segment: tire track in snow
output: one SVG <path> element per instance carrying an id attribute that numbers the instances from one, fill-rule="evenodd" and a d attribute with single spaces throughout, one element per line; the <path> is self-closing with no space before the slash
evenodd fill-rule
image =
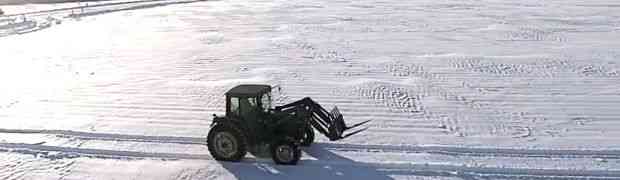
<path id="1" fill-rule="evenodd" d="M 87 132 L 67 130 L 43 130 L 21 129 L 0 129 L 0 133 L 11 133 L 34 134 L 47 134 L 56 135 L 59 137 L 71 137 L 79 139 L 88 140 L 98 140 L 121 141 L 148 142 L 165 143 L 190 144 L 195 144 L 206 145 L 206 138 L 192 137 L 165 136 L 156 136 L 134 135 L 123 134 L 101 133 Z"/>
<path id="2" fill-rule="evenodd" d="M 343 144 L 318 143 L 316 144 L 327 149 L 332 149 L 342 151 L 361 151 L 374 152 L 374 151 L 387 152 L 424 153 L 435 154 L 442 154 L 460 156 L 490 156 L 513 157 L 525 157 L 560 158 L 593 158 L 616 159 L 620 159 L 620 150 L 564 150 L 542 149 L 520 149 L 498 148 L 477 148 L 465 147 L 443 146 L 408 146 L 386 145 L 371 145 Z"/>
<path id="3" fill-rule="evenodd" d="M 13 152 L 36 155 L 36 156 L 54 159 L 71 158 L 84 157 L 101 158 L 124 159 L 156 158 L 167 159 L 187 159 L 210 160 L 214 159 L 210 155 L 204 154 L 192 154 L 170 153 L 157 153 L 133 151 L 128 151 L 108 150 L 84 148 L 64 147 L 18 143 L 0 143 L 0 151 Z M 56 153 L 49 153 L 51 152 L 58 152 Z"/>
<path id="4" fill-rule="evenodd" d="M 391 171 L 408 171 L 415 175 L 428 176 L 436 176 L 459 177 L 465 179 L 492 178 L 490 179 L 499 178 L 535 179 L 588 179 L 620 179 L 620 171 L 581 170 L 553 169 L 542 169 L 508 168 L 480 167 L 472 167 L 451 165 L 431 164 L 419 164 L 397 163 L 391 164 L 360 163 L 364 166 L 379 168 L 386 168 Z"/>

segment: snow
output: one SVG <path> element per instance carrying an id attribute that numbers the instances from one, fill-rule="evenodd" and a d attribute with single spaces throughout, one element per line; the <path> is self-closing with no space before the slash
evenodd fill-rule
<path id="1" fill-rule="evenodd" d="M 6 13 L 44 11 L 26 15 L 26 20 L 13 16 L 0 17 L 0 171 L 0 179 L 620 179 L 620 111 L 620 50 L 620 3 L 610 0 L 574 1 L 503 1 L 493 0 L 355 1 L 299 0 L 281 1 L 249 0 L 197 1 L 164 0 L 107 4 L 121 1 L 101 2 L 101 6 L 70 10 L 77 4 L 2 6 Z M 249 155 L 240 163 L 214 161 L 204 144 L 212 115 L 224 112 L 224 91 L 240 83 L 263 83 L 280 87 L 275 98 L 278 105 L 308 96 L 330 109 L 337 105 L 349 124 L 370 120 L 367 131 L 340 141 L 331 142 L 317 133 L 317 143 L 306 149 L 298 166 L 278 166 L 269 159 L 262 159 Z"/>

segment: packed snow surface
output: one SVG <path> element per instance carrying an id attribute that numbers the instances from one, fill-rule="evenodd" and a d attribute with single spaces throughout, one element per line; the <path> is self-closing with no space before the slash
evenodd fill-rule
<path id="1" fill-rule="evenodd" d="M 374 179 L 620 179 L 620 2 L 615 0 L 527 0 L 513 1 L 491 0 L 358 0 L 229 0 L 209 1 L 155 0 L 86 7 L 69 2 L 50 9 L 48 5 L 31 5 L 0 7 L 5 10 L 35 9 L 31 14 L 0 17 L 0 179 Z M 348 124 L 370 120 L 367 131 L 340 141 L 331 142 L 317 133 L 317 142 L 304 150 L 304 154 L 298 166 L 277 166 L 269 159 L 256 158 L 249 155 L 240 163 L 214 161 L 204 142 L 213 113 L 223 115 L 225 90 L 242 83 L 258 83 L 278 86 L 276 105 L 290 102 L 309 96 L 327 108 L 338 106 Z"/>

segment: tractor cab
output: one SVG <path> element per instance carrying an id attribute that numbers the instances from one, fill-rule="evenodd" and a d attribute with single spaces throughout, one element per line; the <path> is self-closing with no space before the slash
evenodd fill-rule
<path id="1" fill-rule="evenodd" d="M 252 120 L 266 113 L 271 107 L 271 87 L 268 85 L 239 85 L 229 90 L 226 94 L 226 116 L 238 118 L 246 120 Z"/>

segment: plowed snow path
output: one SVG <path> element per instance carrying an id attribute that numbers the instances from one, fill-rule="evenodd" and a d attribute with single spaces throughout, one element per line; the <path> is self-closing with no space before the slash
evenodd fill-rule
<path id="1" fill-rule="evenodd" d="M 572 158 L 591 158 L 620 159 L 620 150 L 581 150 L 525 149 L 487 148 L 481 148 L 477 147 L 473 148 L 461 147 L 439 146 L 425 145 L 427 146 L 397 145 L 372 145 L 331 143 L 319 143 L 320 146 L 330 150 L 347 151 L 372 152 L 414 153 L 424 153 L 463 156 L 502 157 L 530 157 L 553 158 L 561 158 L 565 157 Z M 206 138 L 202 137 L 157 136 L 134 135 L 120 134 L 85 132 L 66 130 L 36 130 L 20 129 L 16 130 L 10 129 L 0 129 L 0 133 L 21 134 L 39 134 L 54 135 L 58 138 L 66 138 L 76 140 L 83 140 L 87 141 L 91 140 L 102 141 L 125 142 L 143 142 L 167 144 L 189 144 L 206 146 Z M 28 148 L 29 144 L 10 143 L 0 144 L 0 147 L 9 148 L 14 146 Z"/>
<path id="2" fill-rule="evenodd" d="M 620 5 L 614 0 L 597 0 L 585 2 L 525 0 L 518 3 L 492 0 L 476 1 L 308 1 L 225 0 L 132 9 L 124 6 L 95 16 L 64 20 L 62 24 L 31 33 L 0 38 L 0 83 L 0 178 L 5 179 L 363 179 L 620 179 L 620 111 L 620 52 L 614 47 L 620 47 Z M 204 144 L 212 114 L 224 114 L 224 91 L 240 83 L 262 83 L 277 86 L 276 105 L 309 96 L 327 108 L 337 105 L 349 124 L 372 119 L 368 131 L 338 142 L 330 142 L 319 134 L 316 145 L 306 149 L 300 165 L 292 167 L 276 166 L 269 160 L 248 156 L 241 164 L 213 161 Z"/>
<path id="3" fill-rule="evenodd" d="M 344 167 L 362 169 L 372 168 L 385 169 L 389 171 L 403 171 L 402 173 L 412 175 L 424 174 L 432 176 L 477 177 L 518 177 L 523 176 L 536 179 L 580 179 L 607 179 L 620 178 L 620 170 L 613 168 L 618 167 L 618 163 L 610 163 L 603 165 L 593 159 L 575 158 L 527 158 L 475 157 L 468 158 L 445 155 L 397 153 L 388 153 L 380 151 L 355 152 L 336 148 L 332 148 L 328 145 L 318 144 L 314 147 L 304 151 L 308 153 L 300 165 L 312 168 L 331 166 L 338 168 Z M 152 150 L 143 149 L 130 151 L 120 150 L 107 150 L 99 144 L 98 149 L 86 148 L 79 148 L 26 144 L 1 143 L 0 149 L 9 150 L 14 153 L 33 154 L 38 157 L 47 159 L 88 158 L 130 160 L 150 159 L 187 160 L 203 160 L 214 161 L 209 155 L 202 154 L 143 152 Z M 247 159 L 240 164 L 251 163 L 272 164 L 268 160 L 254 159 Z M 549 166 L 553 166 L 557 169 L 544 169 Z M 398 156 L 397 160 L 384 161 L 386 159 L 393 159 Z M 357 161 L 351 161 L 352 157 L 357 157 Z M 489 156 L 494 156 L 494 153 L 488 153 Z M 358 158 L 360 157 L 373 157 L 371 158 Z"/>
<path id="4" fill-rule="evenodd" d="M 438 146 L 418 146 L 364 145 L 317 143 L 311 148 L 305 149 L 306 155 L 301 165 L 305 167 L 322 166 L 369 168 L 386 168 L 390 171 L 402 171 L 409 175 L 424 174 L 433 176 L 497 178 L 513 178 L 523 176 L 534 179 L 580 179 L 601 179 L 620 178 L 620 161 L 620 152 L 612 150 L 544 150 L 522 149 L 492 149 Z M 57 139 L 50 142 L 35 144 L 11 143 L 0 143 L 0 150 L 14 153 L 31 154 L 41 158 L 56 159 L 94 158 L 127 160 L 154 159 L 185 160 L 214 160 L 205 151 L 204 139 L 191 137 L 166 137 L 114 134 L 96 133 L 56 130 L 14 130 L 4 129 L 0 132 L 15 134 L 42 134 L 55 135 Z M 247 159 L 242 163 L 272 163 L 267 160 L 255 159 Z M 80 143 L 67 143 L 66 140 Z M 59 144 L 53 146 L 42 144 Z M 557 169 L 546 169 L 551 166 Z"/>

